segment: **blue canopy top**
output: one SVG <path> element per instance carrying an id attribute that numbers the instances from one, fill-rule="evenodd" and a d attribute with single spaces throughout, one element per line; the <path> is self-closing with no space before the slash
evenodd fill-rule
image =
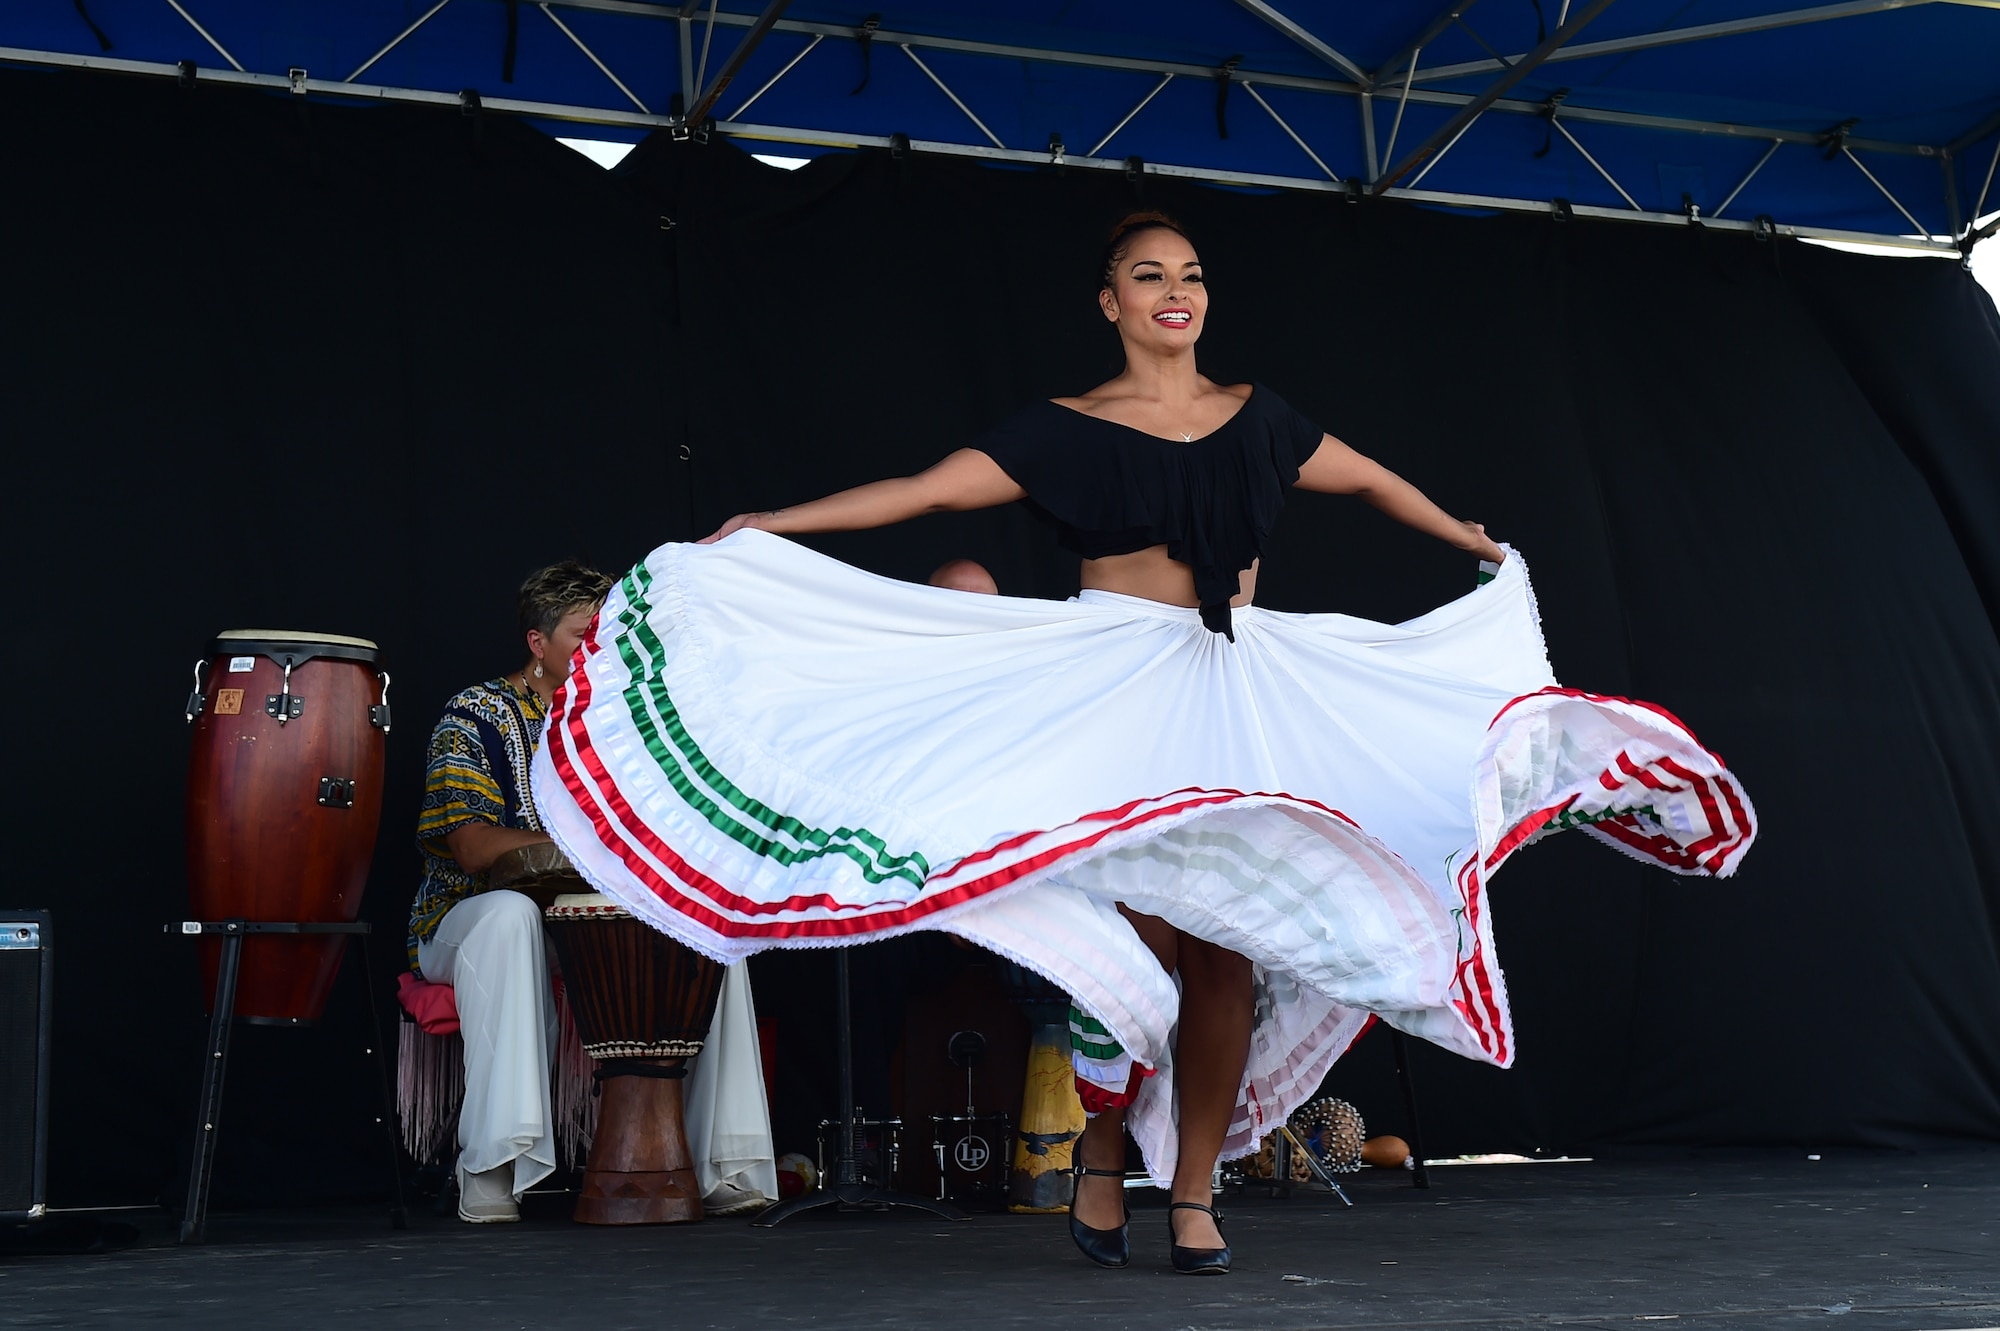
<path id="1" fill-rule="evenodd" d="M 1763 216 L 1783 232 L 1875 238 L 1946 236 L 1969 248 L 1977 217 L 2000 206 L 2000 0 L 1379 0 L 1374 5 L 1307 0 L 1021 0 L 1004 6 L 959 0 L 908 0 L 879 12 L 824 2 L 585 0 L 28 0 L 0 10 L 0 60 L 187 77 L 245 83 L 317 96 L 480 104 L 599 137 L 626 137 L 713 119 L 722 134 L 824 150 L 908 141 L 914 150 L 1119 169 L 1142 169 L 1255 186 L 1367 191 L 1445 204 L 1538 210 L 1744 226 Z"/>

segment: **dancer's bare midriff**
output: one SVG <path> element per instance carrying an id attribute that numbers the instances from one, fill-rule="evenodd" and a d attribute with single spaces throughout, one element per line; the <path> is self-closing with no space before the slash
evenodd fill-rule
<path id="1" fill-rule="evenodd" d="M 1081 586 L 1181 607 L 1199 606 L 1190 566 L 1169 557 L 1167 545 L 1161 544 L 1131 553 L 1084 560 L 1081 566 Z M 1230 600 L 1232 607 L 1249 606 L 1254 594 L 1258 563 L 1240 573 L 1238 594 Z"/>

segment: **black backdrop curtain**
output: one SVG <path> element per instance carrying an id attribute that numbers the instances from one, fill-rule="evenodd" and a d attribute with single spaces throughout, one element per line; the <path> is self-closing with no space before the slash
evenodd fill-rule
<path id="1" fill-rule="evenodd" d="M 0 104 L 11 132 L 0 238 L 10 269 L 0 341 L 14 576 L 13 874 L 0 903 L 53 908 L 59 949 L 53 1188 L 58 1203 L 144 1200 L 167 1186 L 185 1134 L 204 1006 L 190 946 L 158 929 L 186 912 L 180 829 L 189 666 L 217 629 L 279 624 L 376 638 L 397 681 L 385 815 L 366 907 L 382 977 L 400 967 L 424 735 L 451 691 L 517 663 L 510 594 L 524 571 L 571 554 L 613 570 L 728 517 L 929 463 L 1034 396 L 1080 391 L 1117 368 L 1093 300 L 1097 237 L 1133 205 L 1174 211 L 1198 239 L 1214 300 L 1202 366 L 1219 380 L 1254 378 L 1525 552 L 1564 682 L 1662 703 L 1727 756 L 1759 804 L 1764 839 L 1731 882 L 1682 881 L 1564 836 L 1519 859 L 1494 889 L 1498 935 L 1520 1022 L 1521 1064 L 1505 1074 L 1424 1048 L 1418 1066 L 1433 1151 L 1777 1144 L 1913 1146 L 2000 1138 L 2000 462 L 2000 318 L 1954 264 L 1870 259 L 1716 233 L 1492 217 L 881 154 L 830 157 L 785 174 L 725 146 L 648 141 L 613 174 L 503 117 L 373 108 L 70 74 L 1 73 Z M 324 1198 L 380 1188 L 353 967 L 319 1030 L 240 1033 L 220 1159 L 222 1199 Z M 1300 494 L 1286 513 L 1259 590 L 1269 604 L 1401 619 L 1466 589 L 1466 562 L 1350 502 Z M 1002 509 L 815 542 L 871 570 L 914 579 L 955 554 L 983 560 L 1010 594 L 1068 595 L 1076 570 L 1023 512 Z M 764 1010 L 782 1021 L 781 1150 L 835 1104 L 826 1073 L 822 956 L 759 961 Z M 1365 1043 L 1348 1081 L 1376 1076 Z"/>

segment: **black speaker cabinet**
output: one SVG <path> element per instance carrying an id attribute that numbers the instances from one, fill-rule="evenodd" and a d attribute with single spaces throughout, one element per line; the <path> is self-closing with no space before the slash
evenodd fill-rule
<path id="1" fill-rule="evenodd" d="M 51 922 L 47 911 L 0 909 L 0 1219 L 37 1219 L 44 1211 L 52 977 Z"/>

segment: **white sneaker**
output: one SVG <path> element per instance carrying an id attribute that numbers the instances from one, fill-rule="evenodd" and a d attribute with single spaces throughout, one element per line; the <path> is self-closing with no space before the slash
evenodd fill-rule
<path id="1" fill-rule="evenodd" d="M 760 1211 L 773 1204 L 759 1192 L 741 1188 L 724 1181 L 712 1192 L 703 1198 L 703 1210 L 706 1215 L 718 1217 L 742 1215 Z"/>
<path id="2" fill-rule="evenodd" d="M 457 1170 L 459 1193 L 457 1208 L 459 1219 L 469 1223 L 505 1223 L 518 1221 L 520 1217 L 518 1202 L 512 1191 L 514 1166 L 510 1163 L 476 1174 L 468 1174 L 461 1168 Z"/>

